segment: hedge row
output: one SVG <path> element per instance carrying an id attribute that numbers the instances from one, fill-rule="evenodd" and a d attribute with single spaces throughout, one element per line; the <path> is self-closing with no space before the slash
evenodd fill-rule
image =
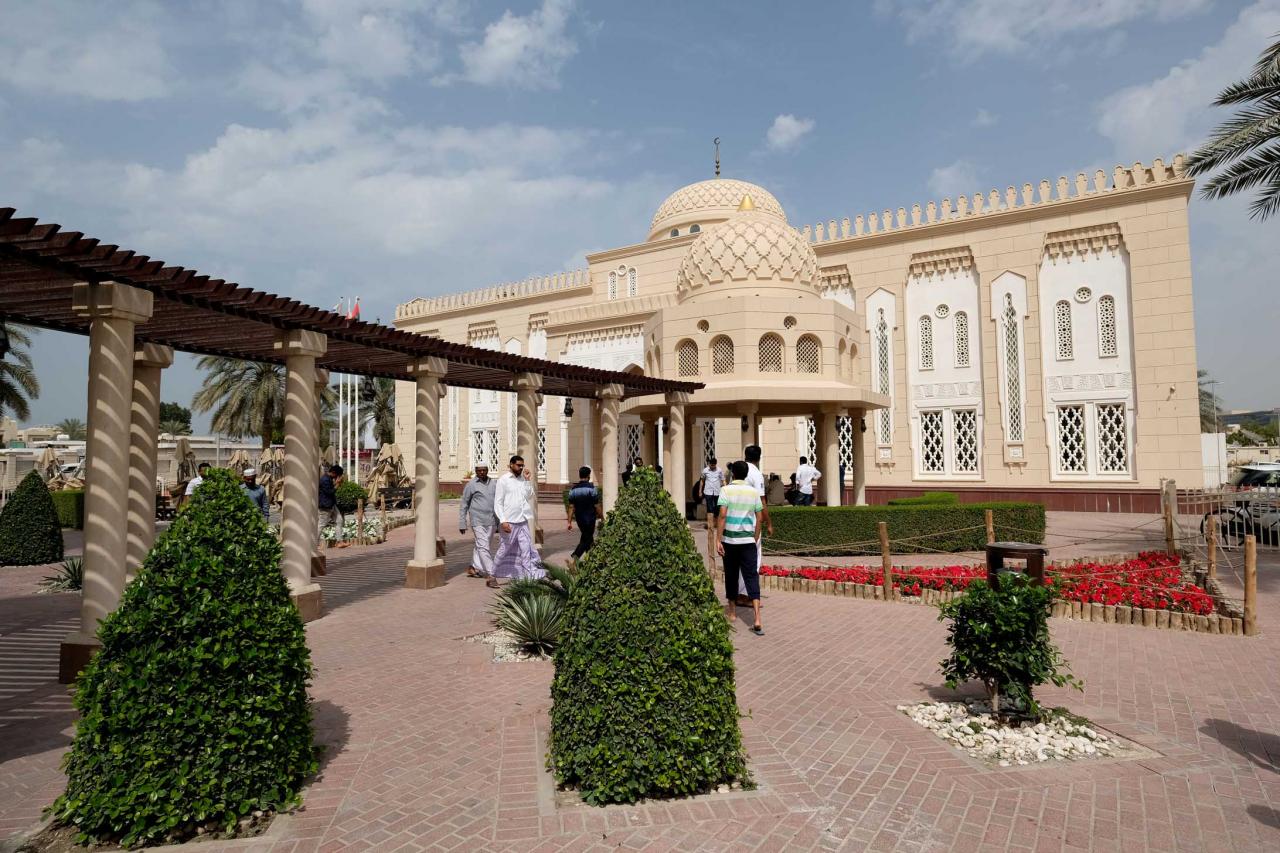
<path id="1" fill-rule="evenodd" d="M 878 553 L 878 523 L 885 520 L 894 553 L 913 553 L 977 551 L 986 547 L 985 510 L 993 510 L 996 540 L 1042 543 L 1045 529 L 1045 510 L 1042 504 L 1018 502 L 991 502 L 968 504 L 925 504 L 902 506 L 781 507 L 769 510 L 776 533 L 765 537 L 765 548 L 774 553 L 800 555 L 848 555 Z"/>
<path id="2" fill-rule="evenodd" d="M 894 498 L 887 501 L 888 506 L 913 506 L 922 505 L 955 504 L 960 503 L 957 493 L 942 491 L 924 492 L 918 496 L 898 498 Z"/>
<path id="3" fill-rule="evenodd" d="M 67 490 L 50 493 L 61 527 L 66 528 L 82 529 L 84 518 L 84 490 Z"/>

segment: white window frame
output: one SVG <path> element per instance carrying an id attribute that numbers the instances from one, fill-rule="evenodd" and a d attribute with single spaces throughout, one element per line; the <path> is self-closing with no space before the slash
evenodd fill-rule
<path id="1" fill-rule="evenodd" d="M 892 462 L 892 449 L 895 426 L 896 386 L 896 370 L 894 344 L 896 325 L 896 297 L 888 290 L 880 288 L 868 296 L 864 304 L 869 344 L 867 351 L 871 356 L 870 370 L 871 378 L 870 386 L 873 391 L 886 394 L 889 399 L 889 407 L 876 410 L 873 424 L 874 438 L 877 448 L 875 459 L 877 463 Z M 886 366 L 887 388 L 881 385 L 881 358 Z M 885 324 L 885 341 L 881 341 L 879 335 L 879 325 L 882 318 Z"/>
<path id="2" fill-rule="evenodd" d="M 1066 299 L 1058 299 L 1054 305 L 1052 318 L 1054 331 L 1055 357 L 1057 361 L 1072 361 L 1075 357 L 1074 322 L 1072 302 Z M 1065 306 L 1065 330 L 1062 319 Z"/>
<path id="3" fill-rule="evenodd" d="M 1118 358 L 1120 341 L 1118 324 L 1117 303 L 1115 296 L 1108 294 L 1104 294 L 1095 298 L 1098 340 L 1098 358 L 1103 359 Z M 1107 339 L 1107 326 L 1103 318 L 1103 306 L 1104 302 L 1110 305 L 1110 336 L 1111 350 L 1107 352 L 1104 343 Z"/>
<path id="4" fill-rule="evenodd" d="M 1053 400 L 1046 412 L 1047 422 L 1050 426 L 1051 479 L 1055 481 L 1086 482 L 1111 481 L 1131 482 L 1136 478 L 1135 461 L 1135 416 L 1134 407 L 1127 395 L 1083 398 L 1063 397 Z M 1126 471 L 1100 471 L 1100 446 L 1098 426 L 1098 407 L 1121 404 L 1124 408 Z M 1085 472 L 1064 471 L 1061 466 L 1061 440 L 1058 417 L 1058 409 L 1072 406 L 1082 407 L 1085 442 Z"/>
<path id="5" fill-rule="evenodd" d="M 1023 452 L 1028 429 L 1027 416 L 1027 351 L 1026 328 L 1028 316 L 1026 278 L 1016 273 L 1006 271 L 991 281 L 990 289 L 991 319 L 995 327 L 998 388 L 1006 462 L 1026 462 Z M 1018 333 L 1018 350 L 1010 359 L 1006 326 L 1009 306 L 1013 307 L 1013 317 Z M 1019 393 L 1016 402 L 1010 399 L 1011 362 L 1016 368 Z M 1011 421 L 1016 410 L 1021 427 L 1019 434 L 1012 435 Z"/>
<path id="6" fill-rule="evenodd" d="M 982 407 L 972 402 L 952 402 L 922 405 L 913 414 L 913 476 L 915 480 L 934 481 L 982 481 L 984 465 L 983 450 L 984 432 Z M 957 471 L 957 437 L 955 425 L 956 412 L 967 411 L 974 413 L 976 471 Z M 936 413 L 942 414 L 944 467 L 942 471 L 924 471 L 924 421 L 926 413 Z"/>

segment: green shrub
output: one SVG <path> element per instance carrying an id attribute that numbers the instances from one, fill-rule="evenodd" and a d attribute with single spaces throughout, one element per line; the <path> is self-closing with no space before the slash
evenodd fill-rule
<path id="1" fill-rule="evenodd" d="M 888 506 L 915 506 L 919 505 L 958 504 L 959 500 L 957 493 L 942 491 L 931 491 L 912 497 L 894 498 L 887 501 Z"/>
<path id="2" fill-rule="evenodd" d="M 909 540 L 893 543 L 894 553 L 931 552 L 952 552 L 982 550 L 986 543 L 984 510 L 992 508 L 997 540 L 1042 543 L 1045 526 L 1045 511 L 1041 504 L 992 502 L 969 504 L 927 504 L 904 506 L 780 507 L 769 510 L 776 534 L 765 537 L 765 548 L 771 552 L 801 555 L 837 555 L 878 553 L 878 522 L 887 521 L 890 540 Z"/>
<path id="3" fill-rule="evenodd" d="M 630 803 L 648 797 L 690 795 L 736 781 L 749 782 L 739 725 L 729 627 L 693 539 L 652 468 L 634 473 L 606 521 L 594 548 L 581 559 L 555 658 L 549 763 L 560 784 L 576 787 L 589 804 Z"/>
<path id="4" fill-rule="evenodd" d="M 338 509 L 343 513 L 347 514 L 355 512 L 359 501 L 363 501 L 368 505 L 368 492 L 364 487 L 350 480 L 345 480 L 336 488 L 336 501 Z"/>
<path id="5" fill-rule="evenodd" d="M 63 539 L 57 513 L 45 482 L 37 471 L 32 470 L 23 479 L 0 511 L 0 565 L 36 565 L 61 561 L 63 557 Z"/>
<path id="6" fill-rule="evenodd" d="M 969 679 L 979 679 L 985 687 L 994 712 L 1001 717 L 1000 701 L 1003 696 L 1020 712 L 1039 717 L 1043 715 L 1032 694 L 1033 687 L 1050 682 L 1058 686 L 1070 685 L 1082 690 L 1083 683 L 1071 676 L 1059 650 L 1052 644 L 1047 623 L 1053 596 L 1052 589 L 1024 575 L 1009 573 L 1001 576 L 998 587 L 993 590 L 984 579 L 972 582 L 963 596 L 941 605 L 939 620 L 949 620 L 947 642 L 953 653 L 940 664 L 948 687 L 952 688 Z"/>
<path id="7" fill-rule="evenodd" d="M 564 603 L 550 594 L 538 593 L 497 598 L 493 609 L 495 625 L 510 634 L 519 647 L 527 652 L 540 655 L 549 655 L 554 652 L 563 627 L 564 617 Z"/>
<path id="8" fill-rule="evenodd" d="M 84 513 L 84 492 L 81 488 L 74 490 L 64 490 L 50 493 L 60 525 L 64 528 L 83 529 Z"/>
<path id="9" fill-rule="evenodd" d="M 296 804 L 302 780 L 317 769 L 307 686 L 312 671 L 302 623 L 279 568 L 281 548 L 257 509 L 244 499 L 238 479 L 226 470 L 212 470 L 186 510 L 157 540 L 134 581 L 125 589 L 120 606 L 101 623 L 98 634 L 102 646 L 80 676 L 74 702 L 81 716 L 65 765 L 68 787 L 49 810 L 58 822 L 79 828 L 82 840 L 112 841 L 127 845 L 186 839 L 203 826 L 229 830 L 253 810 L 276 811 Z"/>

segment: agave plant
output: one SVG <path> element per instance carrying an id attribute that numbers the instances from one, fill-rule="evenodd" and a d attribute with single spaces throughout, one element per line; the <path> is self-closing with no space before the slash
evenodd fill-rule
<path id="1" fill-rule="evenodd" d="M 545 592 L 511 596 L 499 596 L 494 607 L 494 622 L 498 628 L 507 632 L 524 651 L 540 655 L 550 655 L 555 649 L 563 623 L 563 601 Z"/>
<path id="2" fill-rule="evenodd" d="M 573 592 L 578 576 L 577 570 L 555 565 L 543 564 L 548 575 L 538 581 L 542 589 L 562 602 L 566 602 Z"/>
<path id="3" fill-rule="evenodd" d="M 82 589 L 83 581 L 83 560 L 79 557 L 68 557 L 64 562 L 56 575 L 46 576 L 41 583 L 41 587 L 50 592 L 63 591 L 76 591 Z"/>

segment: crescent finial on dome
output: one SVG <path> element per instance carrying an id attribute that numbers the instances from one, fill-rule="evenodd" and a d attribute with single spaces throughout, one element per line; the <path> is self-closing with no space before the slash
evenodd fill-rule
<path id="1" fill-rule="evenodd" d="M 755 210 L 755 204 L 750 194 L 744 194 L 738 207 L 738 211 L 750 211 Z"/>

